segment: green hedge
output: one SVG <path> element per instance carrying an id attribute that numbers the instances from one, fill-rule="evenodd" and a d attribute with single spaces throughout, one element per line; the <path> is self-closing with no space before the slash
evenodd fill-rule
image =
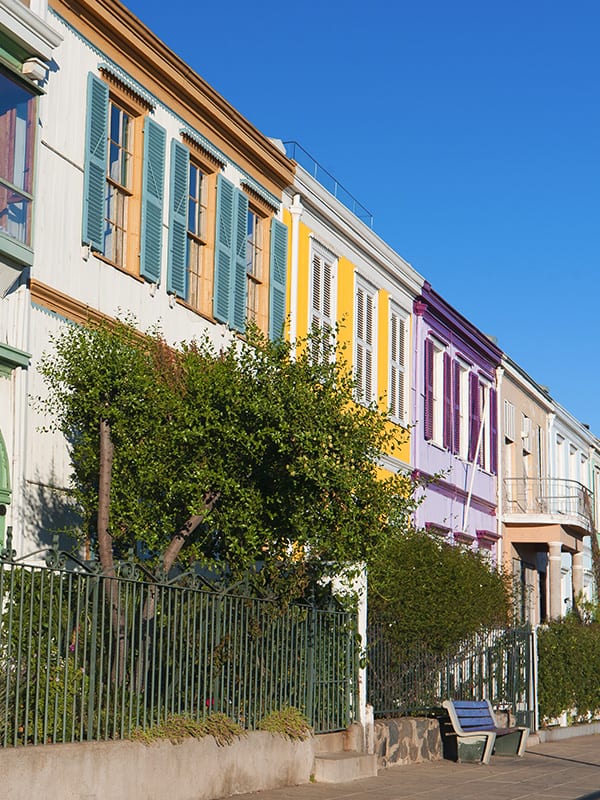
<path id="1" fill-rule="evenodd" d="M 564 619 L 553 621 L 539 631 L 538 641 L 539 667 L 538 682 L 540 717 L 543 724 L 566 711 L 572 721 L 586 721 L 600 710 L 600 622 L 585 622 L 573 613 Z"/>

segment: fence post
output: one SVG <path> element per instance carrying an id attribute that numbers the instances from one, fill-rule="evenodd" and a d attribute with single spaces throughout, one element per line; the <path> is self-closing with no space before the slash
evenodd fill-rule
<path id="1" fill-rule="evenodd" d="M 94 717 L 96 686 L 96 672 L 97 650 L 98 624 L 98 605 L 100 581 L 100 577 L 94 576 L 89 579 L 92 583 L 92 615 L 90 637 L 89 678 L 88 693 L 88 712 L 87 737 L 88 741 L 94 740 Z"/>
<path id="2" fill-rule="evenodd" d="M 314 678 L 315 660 L 315 648 L 316 614 L 314 588 L 311 593 L 311 598 L 308 622 L 307 651 L 307 678 L 306 701 L 306 711 L 307 717 L 310 723 L 315 729 L 317 728 L 314 718 L 314 698 L 315 682 Z"/>

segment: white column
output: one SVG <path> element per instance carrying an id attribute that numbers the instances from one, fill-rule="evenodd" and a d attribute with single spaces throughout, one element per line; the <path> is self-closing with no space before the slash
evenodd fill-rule
<path id="1" fill-rule="evenodd" d="M 561 542 L 548 542 L 549 557 L 548 564 L 548 614 L 551 619 L 558 619 L 563 616 L 562 579 L 562 571 L 561 567 L 562 559 L 562 546 Z"/>
<path id="2" fill-rule="evenodd" d="M 299 246 L 299 224 L 303 209 L 299 193 L 293 196 L 293 202 L 289 208 L 289 212 L 292 218 L 291 241 L 290 296 L 290 313 L 289 330 L 290 340 L 292 344 L 292 357 L 295 357 L 295 343 L 297 335 L 298 298 Z"/>
<path id="3" fill-rule="evenodd" d="M 572 557 L 572 573 L 573 593 L 576 603 L 583 594 L 584 586 L 584 575 L 583 552 L 575 552 Z"/>

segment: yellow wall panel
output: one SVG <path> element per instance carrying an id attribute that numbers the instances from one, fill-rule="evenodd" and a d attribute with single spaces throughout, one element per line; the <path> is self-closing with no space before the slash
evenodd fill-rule
<path id="1" fill-rule="evenodd" d="M 354 299 L 355 283 L 354 279 L 355 267 L 348 259 L 341 257 L 338 261 L 337 298 L 337 321 L 340 326 L 339 340 L 341 347 L 345 348 L 344 353 L 347 364 L 351 367 L 353 362 L 353 341 L 354 319 Z"/>

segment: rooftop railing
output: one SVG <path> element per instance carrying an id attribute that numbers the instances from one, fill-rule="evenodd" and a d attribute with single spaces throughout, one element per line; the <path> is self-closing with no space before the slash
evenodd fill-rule
<path id="1" fill-rule="evenodd" d="M 504 514 L 520 514 L 558 516 L 577 521 L 581 527 L 590 532 L 594 529 L 592 494 L 589 489 L 577 481 L 569 479 L 543 478 L 505 478 L 504 483 Z"/>
<path id="2" fill-rule="evenodd" d="M 369 227 L 373 229 L 373 214 L 364 206 L 323 167 L 296 141 L 285 141 L 284 144 L 288 157 L 294 160 L 310 174 L 328 191 Z"/>

